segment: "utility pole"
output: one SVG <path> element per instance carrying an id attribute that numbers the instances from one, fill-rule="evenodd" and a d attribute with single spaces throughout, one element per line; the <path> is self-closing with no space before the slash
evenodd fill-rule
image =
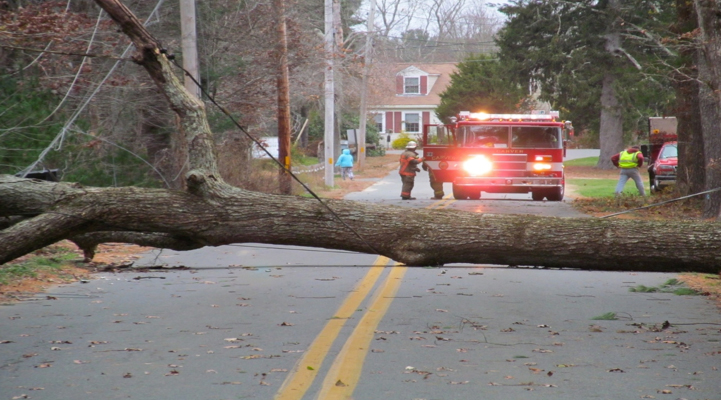
<path id="1" fill-rule="evenodd" d="M 335 110 L 334 103 L 335 99 L 334 80 L 334 38 L 333 15 L 333 0 L 324 0 L 324 23 L 325 35 L 324 39 L 325 61 L 326 59 L 324 90 L 325 105 L 324 110 L 325 115 L 324 122 L 324 140 L 325 174 L 325 183 L 327 187 L 334 187 L 334 128 L 335 120 L 334 116 Z"/>
<path id="2" fill-rule="evenodd" d="M 361 169 L 365 163 L 366 153 L 367 106 L 368 81 L 369 77 L 371 64 L 373 36 L 375 28 L 374 25 L 374 12 L 376 5 L 375 0 L 370 0 L 370 9 L 367 24 L 367 33 L 364 54 L 364 67 L 362 79 L 359 119 L 358 154 L 358 164 Z"/>
<path id="3" fill-rule="evenodd" d="M 201 88 L 189 77 L 192 76 L 199 83 L 197 43 L 196 23 L 195 0 L 180 0 L 182 60 L 184 69 L 191 75 L 184 75 L 184 85 L 187 91 L 199 99 L 201 98 Z"/>
<path id="4" fill-rule="evenodd" d="M 283 164 L 285 168 L 279 168 L 279 187 L 281 194 L 291 194 L 291 176 L 289 172 L 291 168 L 290 114 L 289 85 L 289 76 L 287 56 L 287 35 L 284 0 L 272 0 L 278 20 L 277 23 L 277 49 L 276 53 L 278 58 L 277 85 L 277 104 L 278 110 L 277 114 L 278 124 L 279 161 Z"/>

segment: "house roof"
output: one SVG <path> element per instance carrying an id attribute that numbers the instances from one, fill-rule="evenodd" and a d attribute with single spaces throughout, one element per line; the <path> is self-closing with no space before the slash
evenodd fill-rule
<path id="1" fill-rule="evenodd" d="M 451 81 L 450 74 L 456 71 L 456 63 L 397 63 L 399 64 L 381 65 L 376 65 L 374 76 L 376 80 L 375 91 L 375 95 L 372 101 L 375 107 L 414 106 L 430 106 L 434 107 L 440 104 L 440 98 L 439 94 L 444 91 Z M 413 67 L 428 74 L 430 78 L 437 77 L 436 81 L 429 89 L 429 95 L 396 95 L 396 85 L 395 81 L 397 74 L 405 70 Z"/>

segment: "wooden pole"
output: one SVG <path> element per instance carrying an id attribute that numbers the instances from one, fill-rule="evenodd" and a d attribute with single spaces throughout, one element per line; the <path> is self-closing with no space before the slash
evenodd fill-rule
<path id="1" fill-rule="evenodd" d="M 180 4 L 182 53 L 183 68 L 193 77 L 199 82 L 197 43 L 196 23 L 195 0 L 179 0 Z M 201 88 L 192 80 L 190 76 L 185 75 L 184 80 L 184 85 L 186 89 L 190 93 L 197 98 L 201 98 Z"/>
<path id="2" fill-rule="evenodd" d="M 359 115 L 359 134 L 357 146 L 358 150 L 358 165 L 360 169 L 365 165 L 366 150 L 367 109 L 367 103 L 368 81 L 370 72 L 372 52 L 372 41 L 374 29 L 374 12 L 376 4 L 374 0 L 370 0 L 370 10 L 367 23 L 367 32 L 364 56 L 364 66 L 361 89 L 361 99 Z"/>
<path id="3" fill-rule="evenodd" d="M 333 15 L 333 0 L 325 0 L 324 5 L 324 23 L 325 35 L 324 42 L 326 64 L 324 90 L 325 106 L 324 111 L 325 115 L 324 122 L 324 152 L 325 174 L 325 185 L 328 187 L 334 187 L 334 139 L 335 109 L 334 104 L 335 100 L 334 75 L 334 38 Z"/>
<path id="4" fill-rule="evenodd" d="M 278 112 L 277 110 L 278 126 L 279 160 L 285 168 L 279 168 L 279 187 L 281 194 L 291 194 L 291 185 L 292 179 L 290 173 L 288 172 L 291 168 L 291 140 L 289 86 L 289 76 L 287 56 L 287 35 L 284 0 L 273 0 L 275 11 L 278 19 L 277 24 L 277 48 L 276 52 L 278 60 L 277 83 L 277 89 L 278 93 L 277 102 Z"/>

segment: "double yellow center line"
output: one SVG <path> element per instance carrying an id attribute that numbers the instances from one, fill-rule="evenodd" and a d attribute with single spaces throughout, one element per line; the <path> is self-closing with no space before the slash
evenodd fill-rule
<path id="1" fill-rule="evenodd" d="M 384 256 L 379 256 L 364 278 L 357 284 L 352 293 L 348 296 L 322 330 L 288 376 L 275 396 L 275 400 L 300 400 L 313 382 L 330 348 L 348 319 L 354 314 L 374 286 L 390 260 Z M 387 310 L 407 268 L 403 267 L 394 267 L 385 282 L 382 288 L 377 290 L 374 295 L 374 300 L 359 324 L 336 359 L 324 382 L 322 392 L 329 392 L 325 381 L 329 381 L 331 374 L 338 377 L 338 371 L 346 371 L 347 367 L 341 357 L 345 354 L 351 353 L 352 342 L 357 344 L 370 341 L 377 325 Z M 354 379 L 341 377 L 329 384 L 335 387 L 338 379 L 345 383 L 337 385 L 340 389 L 344 384 L 346 389 L 352 391 L 355 385 L 350 386 L 350 382 L 357 382 L 365 355 L 359 357 L 356 350 L 353 357 L 362 359 L 353 375 L 357 375 Z M 319 397 L 319 399 L 328 398 L 339 399 L 343 397 Z"/>
<path id="2" fill-rule="evenodd" d="M 324 379 L 317 400 L 337 400 L 350 399 L 358 383 L 370 343 L 377 327 L 389 308 L 408 268 L 397 264 L 391 270 L 383 284 L 378 287 L 373 295 L 367 310 L 335 359 Z M 276 394 L 274 400 L 301 400 L 315 379 L 330 348 L 348 319 L 352 317 L 373 288 L 390 261 L 387 257 L 379 256 L 364 277 L 345 300 L 292 370 Z M 446 208 L 455 201 L 447 197 L 434 203 L 425 208 L 434 209 Z"/>

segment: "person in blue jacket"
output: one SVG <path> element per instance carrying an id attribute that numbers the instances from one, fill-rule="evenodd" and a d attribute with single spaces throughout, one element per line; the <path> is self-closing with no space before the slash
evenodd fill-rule
<path id="1" fill-rule="evenodd" d="M 344 149 L 341 154 L 338 158 L 335 166 L 339 166 L 341 170 L 341 176 L 344 181 L 347 177 L 351 180 L 355 179 L 352 171 L 354 160 L 351 154 L 349 149 Z"/>

